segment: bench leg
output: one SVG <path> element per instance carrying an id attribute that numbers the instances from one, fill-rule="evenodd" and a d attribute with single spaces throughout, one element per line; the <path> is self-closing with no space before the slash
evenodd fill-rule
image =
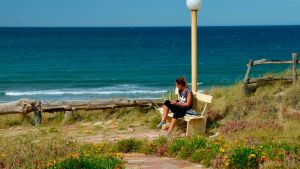
<path id="1" fill-rule="evenodd" d="M 188 121 L 187 124 L 186 136 L 190 136 L 200 134 L 205 134 L 206 128 L 206 119 L 192 119 Z"/>

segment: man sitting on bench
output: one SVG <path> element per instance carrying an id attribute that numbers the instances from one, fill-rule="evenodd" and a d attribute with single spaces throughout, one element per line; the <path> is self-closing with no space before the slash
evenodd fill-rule
<path id="1" fill-rule="evenodd" d="M 179 100 L 174 100 L 171 102 L 170 100 L 166 100 L 164 103 L 163 109 L 163 113 L 161 121 L 157 126 L 157 128 L 161 128 L 163 126 L 162 125 L 166 124 L 166 119 L 168 115 L 169 111 L 169 110 L 174 114 L 170 125 L 168 131 L 168 133 L 169 135 L 174 127 L 174 126 L 177 119 L 182 117 L 186 115 L 187 111 L 191 109 L 192 107 L 193 94 L 191 90 L 187 87 L 187 85 L 186 81 L 184 77 L 179 77 L 181 78 L 176 79 L 176 86 L 178 89 L 178 94 Z"/>

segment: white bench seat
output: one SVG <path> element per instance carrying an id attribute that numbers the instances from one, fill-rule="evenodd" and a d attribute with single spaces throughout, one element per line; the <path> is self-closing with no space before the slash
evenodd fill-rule
<path id="1" fill-rule="evenodd" d="M 187 136 L 188 136 L 200 134 L 205 134 L 206 128 L 207 116 L 206 112 L 207 104 L 210 103 L 211 103 L 212 97 L 212 96 L 196 92 L 198 93 L 194 93 L 193 104 L 194 109 L 195 107 L 196 112 L 201 112 L 200 115 L 191 115 L 187 114 L 183 117 L 178 119 L 188 122 L 187 123 L 186 137 Z M 202 111 L 198 111 L 199 108 L 198 101 L 203 102 L 204 102 L 204 107 Z M 170 123 L 174 113 L 170 112 L 167 117 L 167 122 L 169 122 Z M 159 110 L 161 114 L 163 114 L 163 110 L 161 107 Z"/>

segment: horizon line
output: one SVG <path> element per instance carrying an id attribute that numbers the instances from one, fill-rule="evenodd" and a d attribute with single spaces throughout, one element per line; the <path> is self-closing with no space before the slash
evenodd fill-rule
<path id="1" fill-rule="evenodd" d="M 161 28 L 182 27 L 191 27 L 189 26 L 0 26 L 0 28 Z M 208 25 L 204 26 L 198 25 L 198 27 L 259 27 L 276 26 L 300 26 L 300 24 L 288 24 L 276 25 L 268 24 L 266 25 Z"/>

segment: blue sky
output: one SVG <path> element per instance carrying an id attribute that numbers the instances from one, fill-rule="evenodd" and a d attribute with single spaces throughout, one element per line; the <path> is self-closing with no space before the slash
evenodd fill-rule
<path id="1" fill-rule="evenodd" d="M 116 26 L 188 26 L 190 23 L 190 14 L 185 4 L 185 0 L 0 0 L 0 26 L 52 26 L 56 27 L 63 26 L 95 26 L 99 27 Z M 199 12 L 199 26 L 217 26 L 240 25 L 300 25 L 300 0 L 203 0 L 203 7 Z"/>

